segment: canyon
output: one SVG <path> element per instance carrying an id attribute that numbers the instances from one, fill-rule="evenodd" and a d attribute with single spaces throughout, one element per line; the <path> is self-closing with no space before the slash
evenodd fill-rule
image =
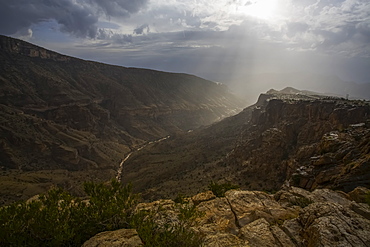
<path id="1" fill-rule="evenodd" d="M 86 197 L 81 186 L 85 181 L 102 182 L 115 178 L 123 185 L 132 184 L 134 192 L 141 194 L 142 202 L 135 207 L 162 213 L 164 218 L 175 224 L 179 222 L 176 199 L 182 198 L 199 212 L 192 229 L 203 236 L 205 246 L 369 246 L 370 194 L 370 102 L 365 100 L 351 100 L 288 87 L 279 91 L 273 89 L 261 94 L 255 104 L 246 107 L 244 101 L 231 94 L 226 86 L 191 75 L 121 67 L 83 60 L 59 54 L 17 39 L 0 36 L 0 206 L 32 198 L 30 202 L 56 185 L 80 198 Z M 122 245 L 137 246 L 144 245 L 135 229 L 121 229 L 111 232 L 102 232 L 85 242 L 84 246 Z M 223 197 L 209 190 L 210 184 L 229 184 L 240 188 L 226 191 Z"/>
<path id="2" fill-rule="evenodd" d="M 54 184 L 79 193 L 79 184 L 87 180 L 106 180 L 114 177 L 120 163 L 127 154 L 148 142 L 181 132 L 207 125 L 213 122 L 236 113 L 242 109 L 243 102 L 231 94 L 225 86 L 190 75 L 171 73 L 135 68 L 127 68 L 83 60 L 59 54 L 17 39 L 0 36 L 0 86 L 0 131 L 1 135 L 0 148 L 1 204 L 20 199 L 26 199 L 34 194 L 44 192 Z"/>
<path id="3" fill-rule="evenodd" d="M 245 109 L 237 115 L 227 118 L 208 127 L 172 137 L 162 142 L 151 145 L 145 149 L 135 153 L 127 161 L 122 173 L 122 181 L 134 183 L 135 187 L 152 199 L 158 199 L 168 195 L 173 198 L 179 193 L 198 193 L 212 181 L 237 183 L 242 189 L 277 191 L 286 183 L 310 190 L 321 188 L 337 189 L 348 192 L 359 186 L 369 187 L 370 177 L 369 157 L 370 139 L 370 105 L 368 101 L 346 99 L 312 94 L 312 92 L 304 92 L 290 88 L 279 91 L 273 90 L 261 95 L 257 103 Z"/>

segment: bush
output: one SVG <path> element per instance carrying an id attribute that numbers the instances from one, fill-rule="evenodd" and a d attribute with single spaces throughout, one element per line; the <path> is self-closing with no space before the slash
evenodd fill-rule
<path id="1" fill-rule="evenodd" d="M 195 218 L 196 218 L 202 215 L 197 211 L 195 206 L 189 203 L 177 203 L 174 209 L 177 213 L 175 217 L 173 214 L 168 214 L 169 211 L 164 210 L 159 206 L 157 210 L 149 211 L 139 211 L 133 218 L 133 226 L 137 231 L 145 246 L 153 247 L 164 246 L 198 247 L 203 245 L 204 237 L 199 233 L 194 231 L 191 227 L 193 226 Z"/>
<path id="2" fill-rule="evenodd" d="M 80 246 L 88 239 L 100 232 L 115 230 L 123 228 L 136 228 L 146 246 L 183 246 L 188 247 L 201 246 L 203 238 L 190 228 L 198 214 L 194 206 L 188 203 L 176 204 L 177 218 L 176 222 L 171 221 L 165 210 L 160 210 L 156 212 L 133 212 L 138 202 L 138 195 L 133 194 L 131 185 L 122 186 L 118 181 L 112 180 L 109 184 L 85 182 L 84 189 L 90 200 L 84 201 L 59 188 L 53 188 L 44 195 L 40 196 L 38 200 L 27 203 L 23 202 L 0 208 L 0 246 Z"/>
<path id="3" fill-rule="evenodd" d="M 213 193 L 216 197 L 223 197 L 225 196 L 225 192 L 232 189 L 238 189 L 239 187 L 240 186 L 229 183 L 219 184 L 213 181 L 208 185 L 208 187 Z"/>
<path id="4" fill-rule="evenodd" d="M 174 200 L 175 203 L 179 203 L 181 204 L 186 202 L 186 196 L 184 194 L 180 193 L 179 193 Z"/>
<path id="5" fill-rule="evenodd" d="M 115 180 L 112 180 L 109 186 L 102 184 L 97 184 L 90 182 L 84 184 L 84 191 L 90 196 L 88 212 L 91 217 L 89 224 L 93 224 L 96 228 L 100 227 L 101 231 L 107 231 L 130 227 L 129 222 L 130 222 L 130 218 L 138 202 L 139 197 L 135 194 L 132 194 L 132 185 L 130 184 L 124 186 L 119 182 Z"/>
<path id="6" fill-rule="evenodd" d="M 370 207 L 370 192 L 368 192 L 365 196 L 365 201 Z"/>
<path id="7" fill-rule="evenodd" d="M 0 246 L 81 246 L 81 244 L 99 232 L 127 227 L 128 225 L 130 214 L 137 202 L 137 196 L 131 193 L 131 185 L 123 186 L 113 179 L 109 185 L 89 183 L 84 183 L 85 191 L 90 198 L 90 201 L 82 201 L 78 198 L 72 196 L 67 192 L 59 188 L 52 188 L 46 195 L 41 195 L 37 201 L 16 203 L 6 207 L 0 208 Z"/>

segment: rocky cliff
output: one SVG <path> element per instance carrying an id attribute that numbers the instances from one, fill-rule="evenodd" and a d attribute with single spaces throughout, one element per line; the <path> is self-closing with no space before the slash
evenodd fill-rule
<path id="1" fill-rule="evenodd" d="M 369 167 L 370 129 L 369 121 L 370 113 L 370 103 L 366 101 L 354 101 L 320 95 L 309 92 L 304 92 L 290 88 L 279 91 L 273 90 L 261 95 L 257 103 L 245 109 L 237 115 L 226 119 L 207 128 L 180 135 L 148 147 L 133 154 L 127 162 L 123 171 L 123 181 L 132 181 L 141 192 L 147 190 L 149 198 L 158 198 L 169 195 L 175 196 L 179 193 L 197 193 L 201 188 L 205 188 L 211 181 L 230 182 L 238 184 L 244 189 L 276 191 L 285 183 L 311 190 L 318 188 L 338 189 L 348 192 L 359 186 L 370 187 Z"/>
<path id="2" fill-rule="evenodd" d="M 0 36 L 0 135 L 0 165 L 4 177 L 1 192 L 9 195 L 24 194 L 32 187 L 49 187 L 52 183 L 68 184 L 76 174 L 70 172 L 90 170 L 92 174 L 80 173 L 77 180 L 84 180 L 83 177 L 92 176 L 88 179 L 112 177 L 120 162 L 130 152 L 147 142 L 214 122 L 235 113 L 243 104 L 230 93 L 225 86 L 190 75 L 170 73 L 141 69 L 120 67 L 82 60 L 56 53 L 20 40 Z M 63 177 L 50 176 L 54 170 L 59 170 Z M 47 181 L 46 185 L 38 181 Z M 72 184 L 63 186 L 74 187 Z M 12 191 L 11 187 L 19 189 Z M 44 171 L 47 175 L 39 172 Z"/>
<path id="3" fill-rule="evenodd" d="M 364 196 L 370 190 L 359 187 L 348 194 L 327 189 L 318 189 L 311 192 L 295 187 L 286 187 L 274 194 L 269 194 L 259 191 L 229 190 L 224 197 L 217 197 L 210 191 L 196 195 L 189 199 L 189 203 L 196 206 L 197 211 L 202 213 L 195 221 L 193 229 L 204 237 L 204 246 L 212 247 L 217 246 L 247 246 L 254 247 L 267 246 L 276 247 L 337 246 L 370 246 L 370 206 L 364 202 Z M 83 247 L 98 246 L 144 246 L 140 237 L 134 229 L 124 229 L 116 231 L 100 233 L 86 242 Z M 175 224 L 179 221 L 175 202 L 170 200 L 162 200 L 138 205 L 138 208 L 156 212 L 168 218 L 169 224 Z M 159 226 L 164 222 L 158 222 Z"/>
<path id="4" fill-rule="evenodd" d="M 307 99 L 294 96 L 282 97 L 268 99 L 263 106 L 257 106 L 252 115 L 249 126 L 244 129 L 239 142 L 226 160 L 231 169 L 238 172 L 238 181 L 246 181 L 251 188 L 259 188 L 267 190 L 277 190 L 285 181 L 310 190 L 317 188 L 327 188 L 338 189 L 348 192 L 358 186 L 368 187 L 370 183 L 369 157 L 370 139 L 370 103 L 365 101 L 350 101 L 334 98 Z"/>

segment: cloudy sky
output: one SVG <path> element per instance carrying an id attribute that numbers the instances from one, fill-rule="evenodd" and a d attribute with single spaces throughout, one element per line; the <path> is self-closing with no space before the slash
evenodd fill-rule
<path id="1" fill-rule="evenodd" d="M 58 52 L 85 59 L 131 67 L 141 67 L 167 71 L 191 73 L 209 79 L 229 84 L 237 83 L 247 85 L 243 90 L 248 90 L 248 81 L 261 75 L 285 74 L 290 75 L 310 74 L 331 76 L 331 80 L 353 81 L 361 84 L 370 82 L 370 0 L 171 0 L 0 0 L 0 34 L 16 37 Z M 305 89 L 316 89 L 305 84 Z"/>

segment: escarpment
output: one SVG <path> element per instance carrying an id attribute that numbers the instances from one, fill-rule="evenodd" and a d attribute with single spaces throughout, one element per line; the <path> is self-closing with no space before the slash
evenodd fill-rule
<path id="1" fill-rule="evenodd" d="M 255 110 L 252 115 L 250 126 L 243 131 L 241 140 L 230 154 L 227 160 L 228 164 L 241 174 L 238 182 L 244 179 L 254 188 L 263 188 L 269 190 L 276 190 L 286 181 L 310 190 L 324 187 L 344 190 L 348 192 L 358 186 L 369 186 L 370 179 L 369 174 L 369 126 L 370 107 L 369 103 L 364 101 L 351 101 L 330 98 L 326 99 L 307 100 L 287 99 L 270 99 L 265 106 Z"/>
<path id="2" fill-rule="evenodd" d="M 339 189 L 348 192 L 358 186 L 368 187 L 370 183 L 369 157 L 370 105 L 367 101 L 354 101 L 319 95 L 300 93 L 296 89 L 293 94 L 281 90 L 262 94 L 256 104 L 246 108 L 240 113 L 203 129 L 173 137 L 134 153 L 127 162 L 123 174 L 123 181 L 137 183 L 138 190 L 142 192 L 147 190 L 149 198 L 159 198 L 165 195 L 176 196 L 177 193 L 199 192 L 199 188 L 204 188 L 210 181 L 233 182 L 246 189 L 277 191 L 286 183 L 310 190 L 321 188 Z"/>

